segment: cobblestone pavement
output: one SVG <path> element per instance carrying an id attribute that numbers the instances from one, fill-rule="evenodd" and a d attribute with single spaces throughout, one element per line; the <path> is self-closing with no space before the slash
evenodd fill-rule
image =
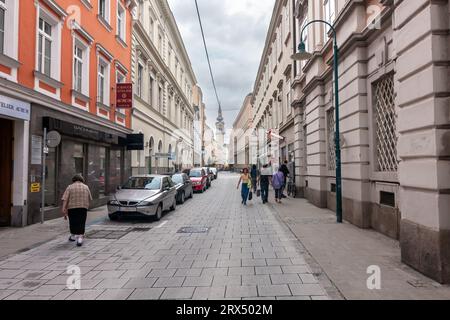
<path id="1" fill-rule="evenodd" d="M 246 207 L 241 205 L 239 192 L 236 188 L 237 175 L 223 173 L 213 184 L 212 188 L 203 194 L 197 194 L 174 212 L 168 214 L 159 222 L 111 222 L 106 220 L 90 227 L 84 246 L 80 248 L 68 242 L 66 236 L 61 236 L 43 245 L 0 261 L 0 299 L 90 299 L 108 300 L 141 299 L 300 299 L 328 299 L 328 295 L 313 274 L 302 253 L 305 249 L 285 225 L 281 223 L 270 208 L 261 204 L 259 198 Z M 67 289 L 68 271 L 69 266 L 78 266 L 81 270 L 81 290 L 71 290 Z M 203 226 L 210 229 L 205 233 L 178 233 L 182 227 L 201 227 L 187 232 L 202 231 Z"/>

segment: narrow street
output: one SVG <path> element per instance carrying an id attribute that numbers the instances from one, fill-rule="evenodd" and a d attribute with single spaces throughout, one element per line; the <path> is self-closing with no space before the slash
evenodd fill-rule
<path id="1" fill-rule="evenodd" d="M 135 299 L 328 299 L 328 295 L 314 275 L 311 267 L 303 254 L 304 248 L 269 206 L 263 206 L 257 197 L 246 208 L 240 204 L 240 193 L 236 188 L 238 175 L 222 173 L 205 194 L 195 194 L 193 199 L 178 207 L 175 212 L 167 213 L 160 222 L 148 221 L 128 221 L 110 222 L 107 217 L 95 220 L 88 229 L 85 244 L 81 249 L 68 242 L 66 233 L 33 249 L 0 260 L 0 299 L 78 299 L 114 299 L 118 300 Z M 71 290 L 67 289 L 68 269 L 74 266 L 81 268 L 81 290 Z M 190 227 L 185 234 L 180 232 L 185 227 Z"/>

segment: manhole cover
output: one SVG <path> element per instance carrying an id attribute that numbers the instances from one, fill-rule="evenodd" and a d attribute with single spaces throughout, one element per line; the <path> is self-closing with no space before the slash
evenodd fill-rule
<path id="1" fill-rule="evenodd" d="M 91 239 L 107 239 L 118 240 L 125 236 L 126 235 L 132 232 L 146 232 L 152 229 L 148 227 L 134 227 L 136 228 L 118 229 L 120 230 L 108 229 L 95 229 L 90 231 L 86 233 L 86 236 Z"/>
<path id="2" fill-rule="evenodd" d="M 132 228 L 130 232 L 146 232 L 151 230 L 151 228 L 147 227 L 135 227 L 137 228 Z"/>
<path id="3" fill-rule="evenodd" d="M 210 230 L 209 229 L 208 227 L 184 227 L 180 229 L 179 229 L 177 233 L 206 233 Z"/>

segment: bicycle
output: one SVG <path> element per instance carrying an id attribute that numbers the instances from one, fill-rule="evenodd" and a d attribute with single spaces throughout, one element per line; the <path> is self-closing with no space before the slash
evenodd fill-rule
<path id="1" fill-rule="evenodd" d="M 292 177 L 289 177 L 289 179 L 287 187 L 287 192 L 288 196 L 293 197 L 291 198 L 296 198 L 296 186 L 294 182 Z"/>

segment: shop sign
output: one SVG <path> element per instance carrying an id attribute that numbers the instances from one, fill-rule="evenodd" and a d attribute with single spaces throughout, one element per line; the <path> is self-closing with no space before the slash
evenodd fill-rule
<path id="1" fill-rule="evenodd" d="M 33 193 L 39 193 L 41 189 L 41 187 L 40 183 L 32 183 L 31 186 L 30 190 L 32 194 Z"/>
<path id="2" fill-rule="evenodd" d="M 140 151 L 144 150 L 144 134 L 128 134 L 126 140 L 126 144 L 127 150 L 131 150 Z"/>
<path id="3" fill-rule="evenodd" d="M 79 125 L 48 117 L 43 117 L 44 126 L 49 131 L 56 131 L 61 134 L 76 137 L 92 140 L 100 142 L 110 143 L 112 144 L 117 143 L 117 137 L 111 134 L 103 132 L 93 129 Z"/>
<path id="4" fill-rule="evenodd" d="M 30 104 L 16 99 L 0 95 L 0 114 L 10 117 L 27 121 L 31 120 L 30 119 L 30 111 L 31 109 Z"/>
<path id="5" fill-rule="evenodd" d="M 132 109 L 133 103 L 133 93 L 132 84 L 130 83 L 117 83 L 116 88 L 116 108 L 119 109 Z"/>

